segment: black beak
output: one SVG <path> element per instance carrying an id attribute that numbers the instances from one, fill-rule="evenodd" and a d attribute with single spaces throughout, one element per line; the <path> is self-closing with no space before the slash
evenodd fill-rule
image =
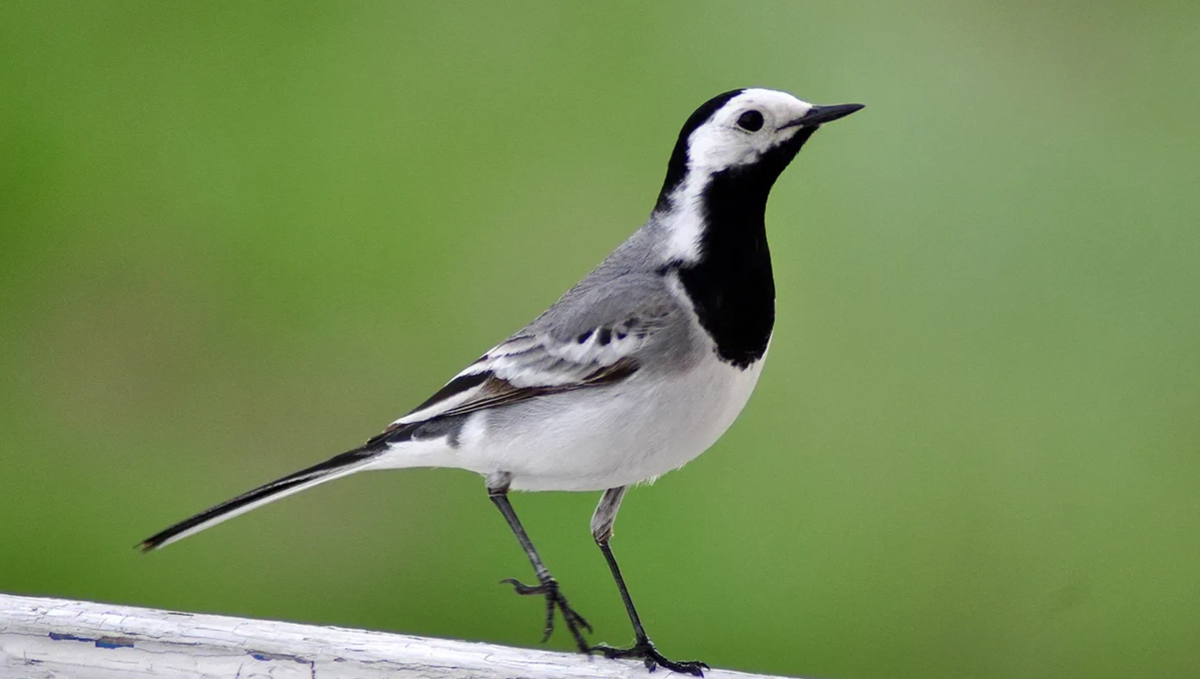
<path id="1" fill-rule="evenodd" d="M 801 126 L 815 126 L 845 117 L 864 108 L 863 104 L 843 104 L 841 105 L 814 106 L 804 115 L 783 125 L 779 129 L 784 129 Z"/>

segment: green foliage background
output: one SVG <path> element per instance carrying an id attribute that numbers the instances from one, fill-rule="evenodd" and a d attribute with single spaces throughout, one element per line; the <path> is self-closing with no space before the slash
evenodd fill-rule
<path id="1" fill-rule="evenodd" d="M 1194 2 L 875 2 L 851 3 L 4 3 L 0 18 L 0 590 L 325 623 L 516 644 L 537 643 L 541 605 L 495 584 L 502 577 L 529 575 L 526 561 L 472 474 L 444 469 L 360 475 L 284 501 L 146 558 L 130 547 L 151 532 L 245 489 L 351 447 L 421 400 L 467 362 L 531 318 L 638 226 L 650 210 L 677 127 L 708 96 L 740 85 L 776 86 L 818 103 L 865 102 L 866 111 L 818 133 L 776 188 L 767 219 L 777 270 L 779 323 L 760 389 L 735 427 L 700 460 L 627 498 L 614 544 L 653 637 L 668 654 L 746 670 L 841 678 L 1200 676 L 1200 221 L 1197 129 L 1200 5 Z M 594 494 L 518 495 L 515 504 L 572 601 L 597 625 L 595 639 L 624 644 L 630 635 L 616 592 L 586 530 Z"/>

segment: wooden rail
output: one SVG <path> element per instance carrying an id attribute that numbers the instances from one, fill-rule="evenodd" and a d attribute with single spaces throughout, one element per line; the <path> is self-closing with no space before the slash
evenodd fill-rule
<path id="1" fill-rule="evenodd" d="M 98 679 L 181 678 L 248 679 L 270 677 L 274 679 L 406 679 L 492 678 L 564 679 L 648 678 L 649 674 L 640 662 L 589 658 L 582 655 L 361 630 L 168 611 L 80 601 L 0 595 L 0 679 Z M 705 673 L 711 679 L 763 679 L 763 676 L 714 669 Z M 659 669 L 653 677 L 679 676 Z"/>

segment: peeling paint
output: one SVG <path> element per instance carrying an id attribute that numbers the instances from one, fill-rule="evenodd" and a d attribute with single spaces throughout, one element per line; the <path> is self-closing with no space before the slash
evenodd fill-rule
<path id="1" fill-rule="evenodd" d="M 135 646 L 134 640 L 122 637 L 101 637 L 95 641 L 96 647 L 112 649 L 115 648 L 131 648 Z"/>
<path id="2" fill-rule="evenodd" d="M 255 659 L 261 661 L 284 660 L 290 661 L 303 664 L 311 664 L 310 660 L 295 655 L 285 654 L 278 654 L 250 651 L 249 655 Z"/>
<path id="3" fill-rule="evenodd" d="M 96 641 L 95 639 L 82 637 L 70 634 L 63 634 L 51 632 L 48 635 L 50 639 L 57 641 L 69 641 L 92 642 Z"/>
<path id="4" fill-rule="evenodd" d="M 61 633 L 49 632 L 47 636 L 54 641 L 70 641 L 92 643 L 98 648 L 110 649 L 121 648 L 131 648 L 135 646 L 135 640 L 123 637 L 103 637 L 95 638 L 83 637 L 67 633 Z"/>

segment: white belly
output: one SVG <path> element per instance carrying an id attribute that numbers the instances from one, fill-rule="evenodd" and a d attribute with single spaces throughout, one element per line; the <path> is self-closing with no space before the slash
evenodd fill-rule
<path id="1" fill-rule="evenodd" d="M 461 434 L 459 448 L 452 453 L 454 466 L 486 474 L 505 472 L 512 474 L 512 488 L 520 490 L 599 490 L 646 481 L 689 462 L 713 444 L 734 421 L 751 396 L 766 357 L 743 370 L 708 357 L 694 370 L 667 377 L 638 372 L 623 383 L 603 388 L 580 390 L 474 415 Z"/>

